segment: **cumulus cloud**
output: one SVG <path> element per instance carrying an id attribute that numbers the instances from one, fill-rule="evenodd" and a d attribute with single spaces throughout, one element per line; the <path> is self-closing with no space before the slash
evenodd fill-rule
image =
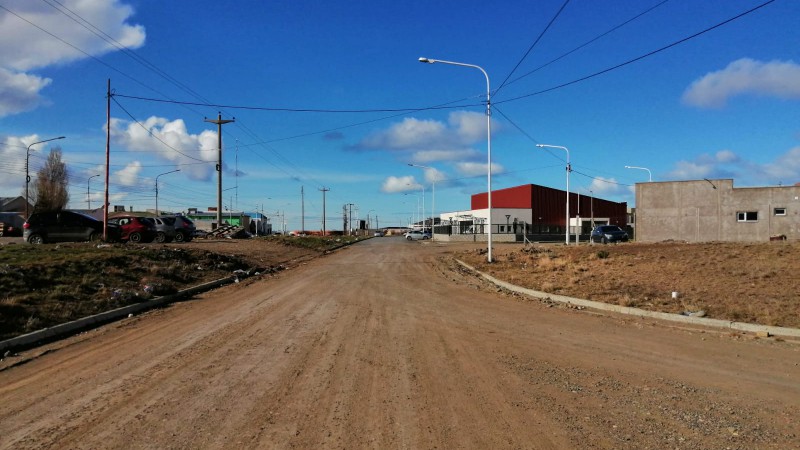
<path id="1" fill-rule="evenodd" d="M 464 176 L 472 176 L 487 175 L 487 171 L 488 163 L 468 162 L 462 162 L 455 165 L 455 166 L 459 173 Z M 492 162 L 492 174 L 498 174 L 506 171 L 502 165 Z"/>
<path id="2" fill-rule="evenodd" d="M 14 73 L 0 66 L 0 117 L 3 117 L 32 110 L 39 106 L 43 101 L 39 94 L 40 91 L 51 83 L 52 79 L 21 73 Z"/>
<path id="3" fill-rule="evenodd" d="M 747 58 L 743 58 L 729 64 L 725 69 L 707 74 L 694 82 L 687 88 L 682 97 L 683 103 L 703 108 L 718 108 L 724 106 L 728 99 L 737 95 L 750 94 L 769 96 L 784 99 L 800 99 L 800 65 L 791 61 L 777 61 L 763 62 Z"/>
<path id="4" fill-rule="evenodd" d="M 390 176 L 385 179 L 381 187 L 381 191 L 385 193 L 398 193 L 417 190 L 420 190 L 422 187 L 413 176 L 406 176 L 400 177 Z"/>
<path id="5" fill-rule="evenodd" d="M 136 186 L 140 180 L 139 176 L 142 169 L 142 165 L 139 161 L 135 161 L 128 164 L 121 170 L 114 172 L 114 177 L 120 185 L 129 187 Z"/>
<path id="6" fill-rule="evenodd" d="M 595 177 L 592 181 L 588 189 L 594 197 L 628 197 L 635 194 L 635 186 L 626 186 L 621 184 L 614 178 Z M 587 193 L 581 192 L 583 196 Z"/>
<path id="7" fill-rule="evenodd" d="M 29 73 L 35 70 L 85 59 L 119 50 L 114 46 L 66 17 L 77 15 L 104 32 L 123 46 L 132 49 L 141 47 L 145 40 L 145 31 L 142 26 L 129 24 L 128 20 L 134 12 L 131 6 L 124 4 L 119 0 L 97 0 L 93 1 L 63 0 L 58 8 L 51 7 L 48 3 L 25 0 L 8 0 L 3 4 L 6 9 L 0 10 L 0 117 L 31 110 L 41 104 L 40 92 L 51 83 L 51 79 Z"/>
<path id="8" fill-rule="evenodd" d="M 729 150 L 720 151 L 714 154 L 702 154 L 692 160 L 682 160 L 675 163 L 673 170 L 666 174 L 667 179 L 686 180 L 694 180 L 706 178 L 733 178 L 740 185 L 764 185 L 793 184 L 800 181 L 800 147 L 795 147 L 778 156 L 773 162 L 759 163 L 747 160 Z"/>
<path id="9" fill-rule="evenodd" d="M 470 146 L 477 145 L 483 145 L 486 139 L 486 120 L 483 114 L 472 112 L 459 111 L 450 113 L 446 122 L 431 119 L 423 120 L 412 118 L 407 118 L 400 122 L 393 124 L 388 128 L 368 135 L 351 149 L 358 151 L 372 150 L 410 153 L 414 162 L 423 163 L 439 161 L 450 161 L 467 158 L 474 158 L 479 153 Z M 493 124 L 495 131 L 500 128 Z"/>
<path id="10" fill-rule="evenodd" d="M 114 142 L 133 151 L 146 152 L 160 159 L 180 165 L 182 174 L 194 180 L 206 181 L 210 179 L 215 170 L 214 163 L 217 159 L 217 135 L 215 131 L 205 130 L 199 134 L 190 134 L 187 130 L 185 123 L 181 118 L 171 121 L 165 118 L 151 117 L 139 123 L 115 119 L 111 120 L 111 135 Z M 195 164 L 206 160 L 210 164 Z"/>

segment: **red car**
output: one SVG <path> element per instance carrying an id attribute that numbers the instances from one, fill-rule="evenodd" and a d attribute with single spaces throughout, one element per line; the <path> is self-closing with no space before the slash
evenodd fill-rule
<path id="1" fill-rule="evenodd" d="M 156 230 L 155 225 L 152 219 L 138 216 L 124 215 L 108 219 L 108 223 L 118 225 L 120 230 L 120 240 L 135 243 L 152 242 L 156 236 Z"/>

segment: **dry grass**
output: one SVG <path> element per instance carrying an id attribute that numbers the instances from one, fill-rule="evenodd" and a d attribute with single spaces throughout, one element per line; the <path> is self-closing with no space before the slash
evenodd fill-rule
<path id="1" fill-rule="evenodd" d="M 761 243 L 705 243 L 697 244 L 675 243 L 599 245 L 570 246 L 551 244 L 523 247 L 519 245 L 501 244 L 497 246 L 495 262 L 487 265 L 484 257 L 471 250 L 457 256 L 493 276 L 536 290 L 621 305 L 674 313 L 705 311 L 708 317 L 777 326 L 800 327 L 800 247 L 800 242 L 785 242 Z M 672 291 L 679 293 L 677 299 L 672 298 Z"/>

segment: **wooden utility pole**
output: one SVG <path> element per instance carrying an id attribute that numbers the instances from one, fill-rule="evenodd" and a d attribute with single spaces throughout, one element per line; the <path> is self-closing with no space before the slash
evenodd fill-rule
<path id="1" fill-rule="evenodd" d="M 221 119 L 221 113 L 218 113 L 218 117 L 216 120 L 204 118 L 205 123 L 206 122 L 217 124 L 218 128 L 218 161 L 216 167 L 218 174 L 217 203 L 217 220 L 216 225 L 217 227 L 221 226 L 222 220 L 222 125 L 229 123 L 234 122 L 235 118 L 228 120 Z"/>

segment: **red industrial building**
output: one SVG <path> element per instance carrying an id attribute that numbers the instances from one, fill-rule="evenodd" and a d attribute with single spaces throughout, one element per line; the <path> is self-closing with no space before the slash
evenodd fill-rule
<path id="1" fill-rule="evenodd" d="M 514 187 L 492 191 L 492 215 L 493 233 L 559 234 L 564 233 L 566 210 L 566 191 L 533 184 L 527 184 Z M 588 234 L 594 224 L 610 224 L 625 227 L 627 223 L 627 202 L 614 202 L 573 192 L 570 195 L 570 233 L 575 232 L 579 226 L 581 234 Z M 471 195 L 471 211 L 465 211 L 441 214 L 441 219 L 458 226 L 459 230 L 469 230 L 469 223 L 483 226 L 488 218 L 487 192 Z M 480 227 L 483 233 L 489 232 L 484 227 Z"/>

